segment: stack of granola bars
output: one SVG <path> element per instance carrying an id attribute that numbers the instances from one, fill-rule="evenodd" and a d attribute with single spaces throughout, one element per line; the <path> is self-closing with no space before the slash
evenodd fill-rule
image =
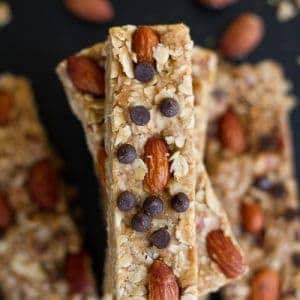
<path id="1" fill-rule="evenodd" d="M 281 68 L 275 62 L 265 61 L 258 64 L 236 66 L 217 62 L 216 53 L 194 46 L 187 27 L 182 24 L 152 26 L 125 26 L 110 28 L 107 41 L 84 50 L 60 63 L 56 68 L 73 112 L 82 124 L 104 196 L 102 200 L 108 233 L 103 299 L 195 300 L 209 298 L 209 293 L 221 289 L 223 299 L 250 300 L 300 300 L 300 211 L 298 201 L 288 116 L 295 100 L 289 95 L 290 85 L 284 78 Z M 62 164 L 50 148 L 38 118 L 29 84 L 24 78 L 6 74 L 0 77 L 0 226 L 2 234 L 0 238 L 0 286 L 5 299 L 46 300 L 60 300 L 99 299 L 91 270 L 89 257 L 83 249 L 79 231 L 72 218 L 69 207 L 70 189 L 63 182 L 59 173 Z"/>

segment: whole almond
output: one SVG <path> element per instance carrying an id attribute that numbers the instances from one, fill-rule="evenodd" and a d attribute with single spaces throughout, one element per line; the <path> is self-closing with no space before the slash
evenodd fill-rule
<path id="1" fill-rule="evenodd" d="M 112 6 L 109 0 L 64 0 L 65 5 L 67 9 L 77 17 L 84 20 L 97 23 L 106 22 L 112 19 L 114 15 L 114 11 Z"/>
<path id="2" fill-rule="evenodd" d="M 74 254 L 69 254 L 66 258 L 64 268 L 65 275 L 72 293 L 87 293 L 93 290 L 93 280 L 89 268 L 89 257 L 85 253 L 82 252 Z"/>
<path id="3" fill-rule="evenodd" d="M 261 41 L 263 37 L 264 33 L 264 24 L 262 18 L 254 14 L 248 13 L 244 13 L 235 19 L 228 27 L 223 34 L 221 38 L 219 47 L 221 54 L 229 58 L 240 58 L 245 56 L 255 49 Z"/>
<path id="4" fill-rule="evenodd" d="M 57 172 L 50 160 L 46 159 L 39 162 L 34 165 L 31 169 L 29 176 L 29 181 L 28 183 L 31 194 L 34 199 L 42 208 L 47 209 L 52 209 L 55 205 L 58 200 L 58 186 L 59 184 Z"/>
<path id="5" fill-rule="evenodd" d="M 163 139 L 155 137 L 151 137 L 147 142 L 144 148 L 144 161 L 147 166 L 148 171 L 144 178 L 144 184 L 149 188 L 150 192 L 156 194 L 160 192 L 165 188 L 168 183 L 170 175 L 170 171 L 169 162 L 168 158 L 169 156 L 168 148 Z"/>
<path id="6" fill-rule="evenodd" d="M 200 0 L 200 4 L 201 4 L 207 7 L 214 9 L 221 9 L 226 7 L 232 4 L 238 0 Z"/>
<path id="7" fill-rule="evenodd" d="M 13 213 L 11 208 L 8 203 L 8 201 L 6 195 L 2 194 L 0 194 L 0 229 L 4 229 L 9 225 L 10 225 L 13 219 Z"/>
<path id="8" fill-rule="evenodd" d="M 243 274 L 246 268 L 244 259 L 242 255 L 232 242 L 230 238 L 225 236 L 222 230 L 213 230 L 207 235 L 206 242 L 207 251 L 209 256 L 213 261 L 217 263 L 222 272 L 229 278 L 235 278 Z"/>
<path id="9" fill-rule="evenodd" d="M 132 47 L 133 51 L 137 54 L 137 59 L 140 64 L 141 62 L 146 63 L 153 64 L 154 61 L 153 56 L 153 49 L 158 45 L 159 41 L 158 35 L 156 33 L 151 27 L 147 26 L 140 26 L 134 33 L 132 39 Z"/>
<path id="10" fill-rule="evenodd" d="M 280 298 L 280 277 L 278 272 L 274 270 L 270 269 L 264 269 L 259 271 L 258 271 L 253 277 L 251 281 L 251 293 L 249 299 L 250 300 L 279 300 Z"/>
<path id="11" fill-rule="evenodd" d="M 246 203 L 246 202 L 242 204 L 241 211 L 243 227 L 244 227 L 245 231 L 255 234 L 259 233 L 263 230 L 264 226 L 264 214 L 263 210 L 259 204 L 252 202 L 254 203 Z"/>
<path id="12" fill-rule="evenodd" d="M 106 154 L 105 149 L 103 145 L 99 146 L 97 154 L 97 160 L 98 174 L 101 184 L 103 191 L 105 190 L 106 179 L 105 178 L 105 164 Z"/>
<path id="13" fill-rule="evenodd" d="M 10 119 L 10 113 L 12 109 L 13 105 L 13 96 L 9 93 L 5 91 L 1 91 L 0 89 L 0 126 L 2 126 L 7 125 Z"/>
<path id="14" fill-rule="evenodd" d="M 67 71 L 70 78 L 73 83 L 78 90 L 98 96 L 104 96 L 105 90 L 105 74 L 104 69 L 99 66 L 96 62 L 89 58 L 77 56 L 71 56 L 67 61 Z"/>
<path id="15" fill-rule="evenodd" d="M 174 274 L 170 267 L 160 260 L 156 260 L 152 265 L 149 272 L 149 281 L 148 286 L 149 296 L 149 300 L 179 300 L 179 288 Z"/>
<path id="16" fill-rule="evenodd" d="M 246 135 L 245 130 L 242 123 L 236 113 L 232 110 L 228 110 L 223 116 L 220 120 L 219 127 L 219 133 L 220 139 L 224 147 L 227 148 L 236 154 L 240 154 L 246 150 Z"/>

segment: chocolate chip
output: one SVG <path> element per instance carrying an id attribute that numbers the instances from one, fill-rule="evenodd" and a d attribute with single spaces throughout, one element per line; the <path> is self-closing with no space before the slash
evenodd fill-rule
<path id="1" fill-rule="evenodd" d="M 160 104 L 160 112 L 166 117 L 172 117 L 176 116 L 179 110 L 179 106 L 178 102 L 175 99 L 171 98 L 166 98 L 162 100 Z"/>
<path id="2" fill-rule="evenodd" d="M 284 216 L 287 221 L 293 221 L 299 219 L 300 219 L 300 209 L 299 209 L 290 208 L 285 211 Z"/>
<path id="3" fill-rule="evenodd" d="M 136 107 L 132 107 L 130 111 L 130 115 L 132 122 L 139 126 L 141 126 L 145 125 L 149 122 L 150 118 L 150 114 L 148 110 L 143 106 L 134 106 Z"/>
<path id="4" fill-rule="evenodd" d="M 140 232 L 144 232 L 148 230 L 150 228 L 151 224 L 151 217 L 143 213 L 137 213 L 132 219 L 132 223 L 131 221 L 132 228 L 136 231 Z"/>
<path id="5" fill-rule="evenodd" d="M 294 266 L 299 267 L 300 267 L 300 252 L 296 253 L 295 252 L 292 256 L 292 261 L 294 265 Z"/>
<path id="6" fill-rule="evenodd" d="M 260 137 L 258 145 L 258 150 L 264 152 L 268 152 L 275 151 L 277 150 L 279 145 L 278 138 L 274 135 L 265 135 Z"/>
<path id="7" fill-rule="evenodd" d="M 155 70 L 153 66 L 151 64 L 145 63 L 140 63 L 138 64 L 137 64 L 134 71 L 135 77 L 138 80 L 144 83 L 148 82 L 152 80 L 155 74 Z"/>
<path id="8" fill-rule="evenodd" d="M 274 183 L 269 191 L 270 194 L 276 199 L 281 199 L 285 197 L 286 197 L 287 193 L 286 187 L 281 183 L 275 183 L 275 185 Z"/>
<path id="9" fill-rule="evenodd" d="M 135 148 L 132 145 L 128 144 L 123 144 L 118 148 L 117 155 L 118 159 L 121 163 L 128 164 L 132 163 L 135 159 L 136 159 L 137 155 Z"/>
<path id="10" fill-rule="evenodd" d="M 300 242 L 300 231 L 296 231 L 295 234 L 295 240 Z"/>
<path id="11" fill-rule="evenodd" d="M 118 196 L 117 203 L 118 207 L 121 211 L 125 211 L 125 212 L 129 211 L 134 208 L 134 207 L 136 203 L 136 198 L 134 194 L 128 191 L 124 191 Z"/>
<path id="12" fill-rule="evenodd" d="M 157 216 L 163 211 L 163 203 L 162 201 L 159 197 L 155 196 L 151 196 L 147 197 L 143 204 L 143 207 L 144 213 L 152 217 Z"/>
<path id="13" fill-rule="evenodd" d="M 224 90 L 221 88 L 216 88 L 216 89 L 212 91 L 212 95 L 214 99 L 218 101 L 222 101 L 225 98 L 226 94 L 225 90 Z"/>
<path id="14" fill-rule="evenodd" d="M 151 243 L 155 246 L 160 249 L 164 249 L 165 248 L 169 245 L 170 239 L 170 235 L 166 229 L 160 229 L 152 233 L 151 238 Z"/>
<path id="15" fill-rule="evenodd" d="M 189 200 L 187 196 L 183 193 L 177 193 L 171 200 L 171 205 L 174 210 L 181 213 L 181 212 L 185 212 L 189 207 Z"/>
<path id="16" fill-rule="evenodd" d="M 262 190 L 266 191 L 270 190 L 270 189 L 272 186 L 272 182 L 266 177 L 258 177 L 254 182 L 254 186 Z"/>

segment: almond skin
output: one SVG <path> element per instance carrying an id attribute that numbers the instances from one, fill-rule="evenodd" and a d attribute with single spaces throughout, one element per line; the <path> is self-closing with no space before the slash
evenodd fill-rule
<path id="1" fill-rule="evenodd" d="M 279 300 L 280 298 L 280 277 L 277 271 L 269 269 L 265 269 L 258 271 L 253 277 L 251 281 L 251 293 L 249 299 L 250 300 Z"/>
<path id="2" fill-rule="evenodd" d="M 7 125 L 10 119 L 10 113 L 12 109 L 13 105 L 13 96 L 9 93 L 5 91 L 1 91 L 0 89 L 0 126 L 2 126 Z"/>
<path id="3" fill-rule="evenodd" d="M 76 254 L 70 254 L 66 257 L 64 269 L 65 275 L 72 293 L 86 293 L 93 290 L 93 280 L 90 273 L 89 266 L 89 258 L 86 254 L 81 252 Z"/>
<path id="4" fill-rule="evenodd" d="M 64 0 L 65 7 L 73 14 L 77 17 L 86 21 L 98 23 L 106 22 L 112 19 L 114 15 L 114 11 L 112 6 L 109 0 Z"/>
<path id="5" fill-rule="evenodd" d="M 147 166 L 148 171 L 144 178 L 144 184 L 149 188 L 150 192 L 156 194 L 160 192 L 167 186 L 170 176 L 170 168 L 168 159 L 169 155 L 168 149 L 163 139 L 155 137 L 151 137 L 147 142 L 144 149 L 144 161 Z"/>
<path id="6" fill-rule="evenodd" d="M 158 45 L 159 41 L 158 35 L 156 33 L 151 27 L 147 26 L 140 26 L 134 33 L 132 39 L 132 47 L 133 51 L 137 54 L 137 59 L 139 63 L 147 63 L 152 64 L 154 63 L 153 54 L 153 49 Z"/>
<path id="7" fill-rule="evenodd" d="M 156 260 L 152 265 L 149 272 L 149 281 L 148 285 L 149 295 L 149 300 L 179 300 L 179 288 L 177 283 L 176 278 L 172 271 L 170 267 L 160 260 Z"/>
<path id="8" fill-rule="evenodd" d="M 105 190 L 106 179 L 105 178 L 105 164 L 106 154 L 105 150 L 104 145 L 100 145 L 102 146 L 99 146 L 97 154 L 97 158 L 98 174 L 103 191 Z"/>
<path id="9" fill-rule="evenodd" d="M 208 234 L 206 239 L 207 245 L 207 251 L 210 258 L 215 262 L 216 262 L 219 267 L 226 277 L 231 278 L 235 278 L 243 274 L 246 268 L 245 264 L 244 259 L 239 250 L 235 247 L 230 238 L 225 236 L 222 230 L 213 230 Z"/>
<path id="10" fill-rule="evenodd" d="M 241 209 L 242 220 L 243 224 L 244 230 L 250 233 L 256 234 L 261 232 L 263 230 L 264 226 L 264 214 L 263 210 L 259 204 L 252 202 L 254 203 L 243 203 Z"/>
<path id="11" fill-rule="evenodd" d="M 247 148 L 246 139 L 246 135 L 244 127 L 236 113 L 232 110 L 228 110 L 223 116 L 220 120 L 219 125 L 219 136 L 222 143 L 224 147 L 230 150 L 236 154 L 240 154 L 244 152 Z"/>
<path id="12" fill-rule="evenodd" d="M 39 204 L 41 208 L 46 209 L 52 209 L 58 201 L 58 188 L 59 184 L 57 172 L 50 160 L 46 159 L 35 164 L 31 169 L 29 176 L 29 180 L 28 185 L 29 185 L 29 189 L 34 200 Z"/>
<path id="13" fill-rule="evenodd" d="M 262 18 L 254 14 L 248 13 L 244 13 L 235 19 L 228 27 L 223 34 L 220 41 L 219 48 L 222 55 L 229 58 L 240 58 L 245 56 L 255 49 L 261 41 L 263 37 L 264 33 L 264 24 Z"/>
<path id="14" fill-rule="evenodd" d="M 4 229 L 8 227 L 11 223 L 13 219 L 13 213 L 11 208 L 8 203 L 6 195 L 2 194 L 0 194 L 0 229 Z"/>
<path id="15" fill-rule="evenodd" d="M 200 4 L 201 4 L 207 7 L 214 9 L 222 9 L 236 2 L 236 0 L 200 0 Z"/>
<path id="16" fill-rule="evenodd" d="M 85 57 L 75 56 L 71 56 L 67 61 L 67 71 L 70 78 L 76 88 L 82 92 L 88 93 L 92 94 L 96 96 L 104 96 L 105 92 L 105 74 L 104 69 L 99 66 L 96 62 L 91 59 Z"/>

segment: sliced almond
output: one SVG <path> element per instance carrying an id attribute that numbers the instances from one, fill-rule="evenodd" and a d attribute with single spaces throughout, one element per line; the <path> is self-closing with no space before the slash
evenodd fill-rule
<path id="1" fill-rule="evenodd" d="M 232 242 L 230 238 L 225 236 L 222 230 L 213 230 L 208 234 L 206 239 L 207 247 L 207 251 L 209 256 L 213 261 L 217 263 L 222 272 L 229 278 L 235 278 L 243 274 L 246 268 L 244 258 L 240 252 L 235 246 Z"/>
<path id="2" fill-rule="evenodd" d="M 170 267 L 160 260 L 155 260 L 150 269 L 148 286 L 149 292 L 149 300 L 179 300 L 179 288 L 174 274 Z"/>
<path id="3" fill-rule="evenodd" d="M 132 40 L 132 47 L 133 51 L 137 54 L 137 59 L 140 64 L 142 62 L 145 63 L 153 64 L 154 61 L 153 56 L 153 52 L 154 48 L 158 45 L 159 41 L 158 35 L 156 33 L 151 27 L 147 26 L 140 26 L 135 32 L 133 35 Z"/>
<path id="4" fill-rule="evenodd" d="M 144 149 L 144 161 L 147 167 L 148 171 L 144 178 L 144 184 L 149 188 L 150 192 L 156 194 L 160 192 L 167 186 L 170 176 L 170 168 L 168 159 L 169 155 L 168 149 L 163 139 L 155 137 L 151 137 L 147 142 Z"/>

